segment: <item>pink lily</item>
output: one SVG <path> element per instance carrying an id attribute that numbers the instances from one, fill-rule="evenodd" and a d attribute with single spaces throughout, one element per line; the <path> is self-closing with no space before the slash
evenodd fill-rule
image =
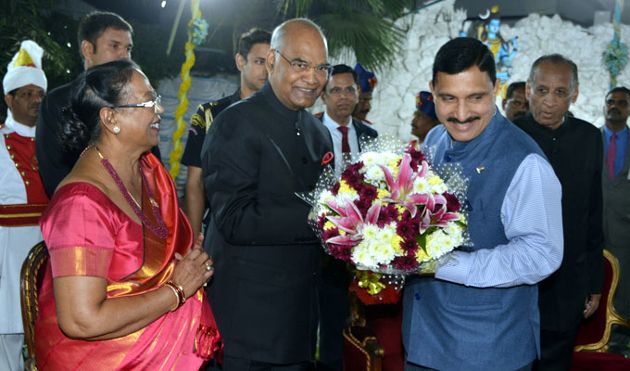
<path id="1" fill-rule="evenodd" d="M 428 169 L 428 164 L 423 160 L 418 172 L 414 172 L 410 165 L 411 161 L 411 156 L 405 152 L 402 159 L 396 179 L 386 166 L 381 166 L 384 173 L 385 179 L 390 195 L 386 200 L 399 203 L 405 207 L 410 213 L 413 218 L 417 211 L 417 205 L 426 205 L 426 209 L 433 210 L 435 203 L 434 196 L 430 194 L 423 194 L 413 193 L 413 185 L 416 178 L 425 176 Z"/>
<path id="2" fill-rule="evenodd" d="M 356 206 L 353 201 L 347 201 L 344 205 L 340 206 L 333 202 L 329 202 L 328 206 L 340 216 L 327 216 L 327 219 L 340 229 L 346 232 L 346 235 L 333 237 L 327 240 L 326 243 L 332 243 L 341 245 L 352 246 L 356 245 L 362 240 L 362 236 L 359 231 L 362 224 L 376 224 L 380 213 L 381 205 L 378 201 L 368 209 L 365 220 Z"/>
<path id="3" fill-rule="evenodd" d="M 345 202 L 344 205 L 338 205 L 332 201 L 327 203 L 328 206 L 340 216 L 327 216 L 327 218 L 341 230 L 342 230 L 349 234 L 357 234 L 357 227 L 363 222 L 363 218 L 360 212 L 356 206 L 352 201 Z"/>

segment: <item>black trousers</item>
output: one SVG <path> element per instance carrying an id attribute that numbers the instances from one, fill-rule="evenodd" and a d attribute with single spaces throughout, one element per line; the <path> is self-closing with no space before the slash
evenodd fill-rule
<path id="1" fill-rule="evenodd" d="M 541 359 L 534 363 L 534 371 L 568 371 L 571 367 L 573 350 L 578 331 L 577 326 L 575 329 L 564 331 L 552 331 L 541 329 Z"/>
<path id="2" fill-rule="evenodd" d="M 220 367 L 209 368 L 208 370 L 237 371 L 314 371 L 314 366 L 313 362 L 304 362 L 289 364 L 274 364 L 245 359 L 224 356 L 223 363 Z"/>
<path id="3" fill-rule="evenodd" d="M 318 371 L 343 371 L 343 330 L 348 322 L 349 312 L 349 303 L 348 288 L 351 280 L 351 276 L 344 262 L 340 261 L 335 261 L 329 257 L 325 257 L 328 258 L 322 271 L 322 280 L 318 290 L 319 300 L 319 354 Z"/>

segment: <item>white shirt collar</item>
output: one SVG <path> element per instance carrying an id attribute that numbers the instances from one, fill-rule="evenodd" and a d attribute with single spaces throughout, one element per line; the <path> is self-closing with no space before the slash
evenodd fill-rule
<path id="1" fill-rule="evenodd" d="M 11 110 L 7 110 L 7 117 L 5 123 L 6 128 L 10 129 L 16 132 L 20 136 L 33 138 L 35 136 L 36 126 L 30 127 L 15 121 L 10 111 Z"/>
<path id="2" fill-rule="evenodd" d="M 328 112 L 324 112 L 323 116 L 322 121 L 326 126 L 335 130 L 339 127 L 344 125 L 341 125 L 331 118 L 327 113 Z M 349 131 L 353 131 L 353 125 L 351 125 L 352 121 L 350 116 L 348 119 L 348 124 L 346 125 L 349 129 Z"/>

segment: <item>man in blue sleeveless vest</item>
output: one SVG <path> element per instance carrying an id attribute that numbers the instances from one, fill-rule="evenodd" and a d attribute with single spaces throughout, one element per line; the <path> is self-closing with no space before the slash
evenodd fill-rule
<path id="1" fill-rule="evenodd" d="M 539 353 L 539 319 L 536 284 L 557 269 L 562 259 L 561 186 L 551 167 L 535 142 L 500 114 L 495 104 L 497 88 L 494 58 L 488 48 L 474 38 L 456 38 L 443 45 L 436 55 L 430 87 L 434 96 L 437 116 L 442 123 L 429 133 L 424 145 L 434 149 L 434 165 L 450 162 L 462 164 L 464 175 L 470 180 L 467 194 L 469 235 L 473 244 L 461 248 L 437 266 L 434 277 L 416 277 L 409 280 L 404 292 L 403 341 L 406 352 L 406 370 L 528 370 Z"/>

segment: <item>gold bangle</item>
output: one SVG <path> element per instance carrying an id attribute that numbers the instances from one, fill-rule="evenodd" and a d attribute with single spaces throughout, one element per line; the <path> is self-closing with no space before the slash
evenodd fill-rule
<path id="1" fill-rule="evenodd" d="M 172 307 L 169 311 L 174 312 L 178 307 L 179 309 L 180 297 L 177 290 L 171 285 L 167 284 L 165 284 L 164 287 L 168 287 L 173 293 L 174 294 L 176 299 L 176 303 L 174 307 Z"/>
<path id="2" fill-rule="evenodd" d="M 178 303 L 177 307 L 172 310 L 175 310 L 182 306 L 185 303 L 186 299 L 185 293 L 183 287 L 177 284 L 172 281 L 168 281 L 164 284 L 170 287 L 177 293 L 178 299 Z"/>

